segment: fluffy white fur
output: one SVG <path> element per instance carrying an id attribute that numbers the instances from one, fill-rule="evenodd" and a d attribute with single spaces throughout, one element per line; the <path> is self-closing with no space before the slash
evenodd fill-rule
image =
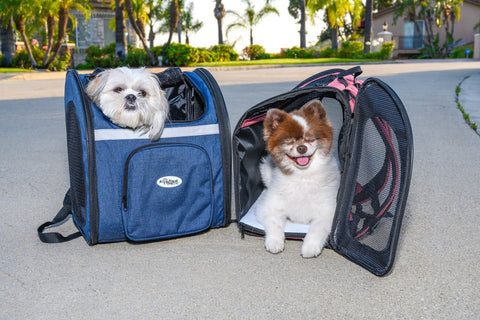
<path id="1" fill-rule="evenodd" d="M 284 230 L 287 219 L 298 223 L 309 224 L 309 230 L 304 239 L 301 251 L 303 258 L 311 258 L 319 255 L 326 243 L 330 233 L 336 208 L 336 198 L 339 186 L 340 176 L 336 160 L 332 157 L 330 152 L 333 134 L 331 126 L 326 117 L 326 113 L 319 101 L 314 101 L 307 105 L 300 112 L 296 111 L 294 115 L 275 109 L 268 111 L 265 123 L 265 138 L 270 155 L 263 159 L 260 165 L 260 170 L 263 183 L 266 187 L 258 200 L 258 204 L 256 213 L 257 219 L 265 228 L 265 249 L 273 254 L 283 251 L 285 238 Z M 297 122 L 303 130 L 303 136 L 298 135 L 299 128 L 289 136 L 284 132 L 289 130 L 292 125 L 292 120 Z M 318 126 L 325 126 L 319 130 Z"/>
<path id="2" fill-rule="evenodd" d="M 169 110 L 169 104 L 164 93 L 161 89 L 157 76 L 143 68 L 139 69 L 132 69 L 124 67 L 104 71 L 98 74 L 95 79 L 89 82 L 86 89 L 87 94 L 92 100 L 112 122 L 120 126 L 138 130 L 149 135 L 150 140 L 158 140 L 162 133 Z"/>

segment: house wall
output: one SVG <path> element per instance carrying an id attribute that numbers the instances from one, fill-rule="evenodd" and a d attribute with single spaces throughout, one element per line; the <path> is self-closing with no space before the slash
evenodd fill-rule
<path id="1" fill-rule="evenodd" d="M 464 1 L 461 6 L 460 17 L 460 21 L 455 21 L 453 37 L 455 41 L 461 40 L 461 44 L 472 44 L 474 40 L 474 34 L 479 32 L 478 28 L 475 32 L 474 25 L 480 22 L 480 1 Z M 376 37 L 378 33 L 383 31 L 382 26 L 385 21 L 388 25 L 388 31 L 391 32 L 396 43 L 394 57 L 400 54 L 408 52 L 413 53 L 419 52 L 418 50 L 412 49 L 406 49 L 402 46 L 404 33 L 404 25 L 405 19 L 400 16 L 394 24 L 394 12 L 392 7 L 374 14 L 372 28 L 374 37 Z M 440 43 L 445 42 L 445 30 L 443 25 L 439 29 L 434 25 L 434 33 L 439 32 Z"/>

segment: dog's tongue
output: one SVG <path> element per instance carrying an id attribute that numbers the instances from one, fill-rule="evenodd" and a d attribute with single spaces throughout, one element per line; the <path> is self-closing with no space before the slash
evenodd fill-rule
<path id="1" fill-rule="evenodd" d="M 296 160 L 297 164 L 301 166 L 303 166 L 307 165 L 309 161 L 309 157 L 297 157 Z"/>

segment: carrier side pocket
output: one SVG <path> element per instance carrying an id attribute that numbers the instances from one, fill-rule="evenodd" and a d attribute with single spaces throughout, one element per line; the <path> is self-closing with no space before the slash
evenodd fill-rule
<path id="1" fill-rule="evenodd" d="M 166 144 L 162 143 L 144 146 L 133 151 L 125 161 L 122 194 L 123 221 L 126 237 L 134 241 L 142 241 L 168 238 L 196 233 L 209 228 L 211 224 L 214 204 L 212 168 L 210 160 L 206 151 L 198 145 L 178 143 Z"/>

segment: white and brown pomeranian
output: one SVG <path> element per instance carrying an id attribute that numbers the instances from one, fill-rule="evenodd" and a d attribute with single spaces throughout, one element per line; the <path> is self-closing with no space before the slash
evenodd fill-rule
<path id="1" fill-rule="evenodd" d="M 88 83 L 86 90 L 87 94 L 92 100 L 112 122 L 120 126 L 140 131 L 141 133 L 148 134 L 149 140 L 158 140 L 162 133 L 169 111 L 169 104 L 165 96 L 165 92 L 161 90 L 159 81 L 155 75 L 149 71 L 143 68 L 137 69 L 132 69 L 124 67 L 104 71 L 98 74 L 93 80 Z"/>
<path id="2" fill-rule="evenodd" d="M 256 213 L 257 220 L 265 227 L 265 244 L 266 250 L 272 253 L 278 253 L 284 250 L 284 244 L 285 236 L 284 231 L 287 220 L 297 223 L 309 224 L 309 229 L 303 241 L 301 253 L 304 258 L 311 258 L 319 255 L 326 244 L 330 233 L 336 208 L 336 198 L 339 186 L 340 176 L 337 161 L 331 154 L 333 139 L 333 129 L 327 118 L 325 110 L 320 101 L 313 100 L 301 109 L 288 113 L 278 109 L 270 109 L 267 113 L 264 123 L 264 139 L 266 143 L 266 148 L 270 155 L 264 158 L 260 164 L 260 171 L 263 182 L 266 188 L 259 197 Z"/>

